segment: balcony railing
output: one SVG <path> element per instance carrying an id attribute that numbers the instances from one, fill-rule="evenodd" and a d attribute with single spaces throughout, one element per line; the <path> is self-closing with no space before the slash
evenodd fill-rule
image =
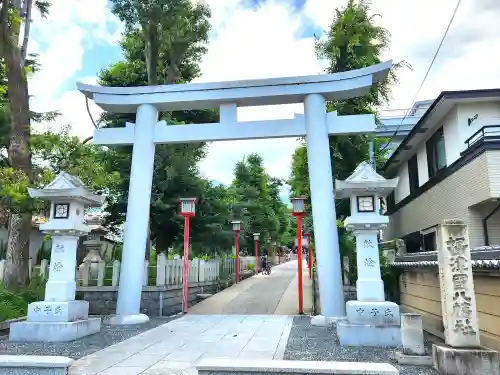
<path id="1" fill-rule="evenodd" d="M 468 149 L 472 147 L 476 147 L 484 143 L 500 141 L 500 125 L 488 125 L 484 126 L 477 131 L 470 137 L 464 142 L 467 148 Z"/>

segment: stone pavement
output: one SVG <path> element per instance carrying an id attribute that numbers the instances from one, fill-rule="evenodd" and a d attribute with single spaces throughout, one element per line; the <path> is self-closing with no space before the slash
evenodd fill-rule
<path id="1" fill-rule="evenodd" d="M 76 361 L 70 372 L 73 375 L 111 375 L 196 374 L 195 365 L 202 358 L 282 359 L 284 355 L 286 346 L 293 321 L 293 316 L 297 311 L 297 261 L 292 261 L 273 267 L 271 275 L 259 274 L 230 287 L 198 304 L 189 308 L 189 314 L 158 327 L 152 329 Z M 307 264 L 303 261 L 304 305 L 305 312 L 312 310 L 312 284 L 308 277 Z M 281 315 L 270 315 L 274 313 Z"/>
<path id="2" fill-rule="evenodd" d="M 232 359 L 236 358 L 262 360 L 283 359 L 286 346 L 293 321 L 293 317 L 286 316 L 258 315 L 189 315 L 175 320 L 76 361 L 70 372 L 71 375 L 143 375 L 166 374 L 182 375 L 197 374 L 195 364 L 203 358 L 221 358 Z"/>
<path id="3" fill-rule="evenodd" d="M 260 274 L 247 279 L 222 291 L 190 308 L 188 313 L 193 314 L 264 314 L 295 315 L 298 311 L 297 260 L 274 266 L 270 275 Z M 312 283 L 308 276 L 307 262 L 303 261 L 304 312 L 309 315 L 312 311 Z"/>

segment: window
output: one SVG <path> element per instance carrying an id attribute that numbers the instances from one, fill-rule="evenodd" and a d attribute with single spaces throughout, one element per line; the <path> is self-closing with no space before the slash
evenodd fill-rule
<path id="1" fill-rule="evenodd" d="M 410 193 L 411 194 L 415 193 L 418 190 L 419 186 L 418 165 L 417 159 L 417 155 L 416 154 L 410 158 L 408 162 L 409 185 Z"/>
<path id="2" fill-rule="evenodd" d="M 437 243 L 436 226 L 433 226 L 421 231 L 422 251 L 426 252 L 431 251 L 437 251 Z"/>
<path id="3" fill-rule="evenodd" d="M 423 236 L 422 241 L 422 251 L 426 252 L 429 251 L 436 251 L 437 249 L 436 237 L 436 233 L 437 232 L 433 231 L 422 235 Z"/>
<path id="4" fill-rule="evenodd" d="M 441 170 L 446 167 L 446 157 L 443 130 L 441 127 L 427 142 L 426 147 L 429 178 L 431 178 L 437 174 Z"/>

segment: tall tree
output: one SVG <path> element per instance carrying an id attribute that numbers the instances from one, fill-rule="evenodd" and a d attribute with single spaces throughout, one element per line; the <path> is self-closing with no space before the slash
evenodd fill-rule
<path id="1" fill-rule="evenodd" d="M 316 39 L 316 50 L 317 58 L 328 61 L 327 73 L 335 73 L 367 67 L 381 62 L 381 54 L 390 47 L 390 35 L 388 30 L 376 24 L 375 19 L 378 15 L 371 13 L 371 2 L 367 0 L 349 0 L 346 6 L 337 8 L 332 22 L 323 39 Z M 369 159 L 369 143 L 373 138 L 364 135 L 330 137 L 330 147 L 333 176 L 334 179 L 344 179 L 348 177 L 359 163 Z M 404 61 L 395 64 L 386 80 L 373 85 L 369 93 L 361 97 L 327 103 L 327 111 L 337 111 L 339 115 L 346 115 L 376 113 L 377 108 L 389 102 L 391 86 L 398 82 L 396 73 L 401 68 L 409 65 Z M 310 196 L 307 163 L 307 152 L 305 144 L 301 144 L 295 151 L 292 158 L 292 169 L 289 183 L 293 194 Z M 385 157 L 385 151 L 380 147 L 386 140 L 374 139 L 376 164 L 380 165 Z M 337 217 L 341 219 L 349 214 L 349 203 L 345 200 L 337 203 Z"/>
<path id="2" fill-rule="evenodd" d="M 198 58 L 207 51 L 205 45 L 208 41 L 208 33 L 210 29 L 209 19 L 211 15 L 210 8 L 201 3 L 195 5 L 189 0 L 113 0 L 112 10 L 125 25 L 127 32 L 133 34 L 138 32 L 144 44 L 143 48 L 146 66 L 147 80 L 147 85 L 170 84 L 182 81 L 183 77 L 181 73 L 183 63 L 190 63 L 193 68 L 193 61 L 189 61 L 189 57 L 194 58 L 194 67 L 197 67 Z M 149 231 L 146 253 L 146 257 L 150 255 L 151 241 L 151 228 L 152 222 L 150 217 L 148 233 Z"/>
<path id="3" fill-rule="evenodd" d="M 29 143 L 31 132 L 30 126 L 31 114 L 29 108 L 29 101 L 27 77 L 28 72 L 26 59 L 30 29 L 33 0 L 2 0 L 0 11 L 0 56 L 2 60 L 1 65 L 5 64 L 5 74 L 7 81 L 9 124 L 10 122 L 8 153 L 7 162 L 13 173 L 28 184 L 34 184 L 34 174 Z M 18 211 L 10 207 L 8 219 L 8 238 L 6 260 L 6 266 L 3 281 L 7 285 L 26 282 L 28 274 L 29 240 L 32 227 L 31 223 L 32 214 L 28 206 L 23 206 L 24 211 Z M 33 1 L 43 16 L 47 15 L 50 3 L 40 0 Z M 24 34 L 21 39 L 22 24 L 24 27 Z"/>
<path id="4" fill-rule="evenodd" d="M 205 154 L 205 143 L 190 143 L 188 144 L 162 145 L 156 146 L 155 162 L 150 213 L 150 236 L 159 251 L 165 251 L 176 242 L 182 234 L 180 221 L 178 215 L 178 205 L 180 196 L 200 196 L 203 184 L 200 180 L 197 164 Z M 145 34 L 142 29 L 130 27 L 121 43 L 124 59 L 112 65 L 100 73 L 99 84 L 106 86 L 136 86 L 147 85 L 150 81 L 148 75 L 148 62 L 144 53 L 146 46 Z M 132 147 L 117 147 L 106 163 L 110 171 L 119 171 L 123 178 L 121 185 L 110 195 L 107 208 L 110 213 L 109 224 L 115 227 L 121 225 L 125 218 L 126 204 L 128 197 L 128 189 Z M 198 64 L 204 51 L 203 42 L 206 36 L 200 35 L 198 42 L 193 42 L 184 53 L 178 65 L 180 76 L 174 82 L 188 82 L 197 77 L 200 73 Z M 170 49 L 174 41 L 173 36 L 168 34 L 170 26 L 163 19 L 159 27 L 159 50 L 155 76 L 159 83 L 175 83 L 169 79 Z M 217 121 L 218 112 L 210 110 L 203 111 L 178 111 L 161 113 L 160 118 L 166 120 L 168 124 L 197 123 L 207 123 Z M 125 121 L 134 122 L 134 116 L 106 113 L 103 118 L 104 125 L 110 127 L 123 126 Z"/>
<path id="5" fill-rule="evenodd" d="M 281 181 L 269 176 L 266 172 L 263 163 L 263 159 L 259 154 L 253 153 L 237 163 L 235 167 L 234 178 L 231 189 L 233 198 L 232 206 L 234 218 L 242 221 L 242 246 L 246 246 L 252 253 L 253 249 L 253 233 L 257 232 L 261 234 L 261 240 L 269 238 L 274 241 L 284 239 L 288 230 L 289 213 L 284 204 L 280 201 L 279 194 L 279 189 L 281 186 Z"/>

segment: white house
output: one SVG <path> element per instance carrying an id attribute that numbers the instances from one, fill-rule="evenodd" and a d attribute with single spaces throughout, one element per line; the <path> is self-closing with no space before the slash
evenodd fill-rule
<path id="1" fill-rule="evenodd" d="M 402 238 L 405 242 L 407 252 L 430 251 L 436 249 L 435 226 L 445 219 L 462 219 L 468 224 L 471 246 L 476 247 L 485 245 L 500 244 L 500 88 L 486 90 L 456 91 L 442 92 L 436 100 L 417 103 L 408 117 L 415 124 L 409 133 L 396 148 L 383 167 L 383 172 L 387 178 L 399 177 L 400 182 L 394 193 L 388 198 L 387 205 L 390 223 L 384 234 L 384 239 Z M 383 123 L 401 122 L 401 118 L 382 118 Z"/>

